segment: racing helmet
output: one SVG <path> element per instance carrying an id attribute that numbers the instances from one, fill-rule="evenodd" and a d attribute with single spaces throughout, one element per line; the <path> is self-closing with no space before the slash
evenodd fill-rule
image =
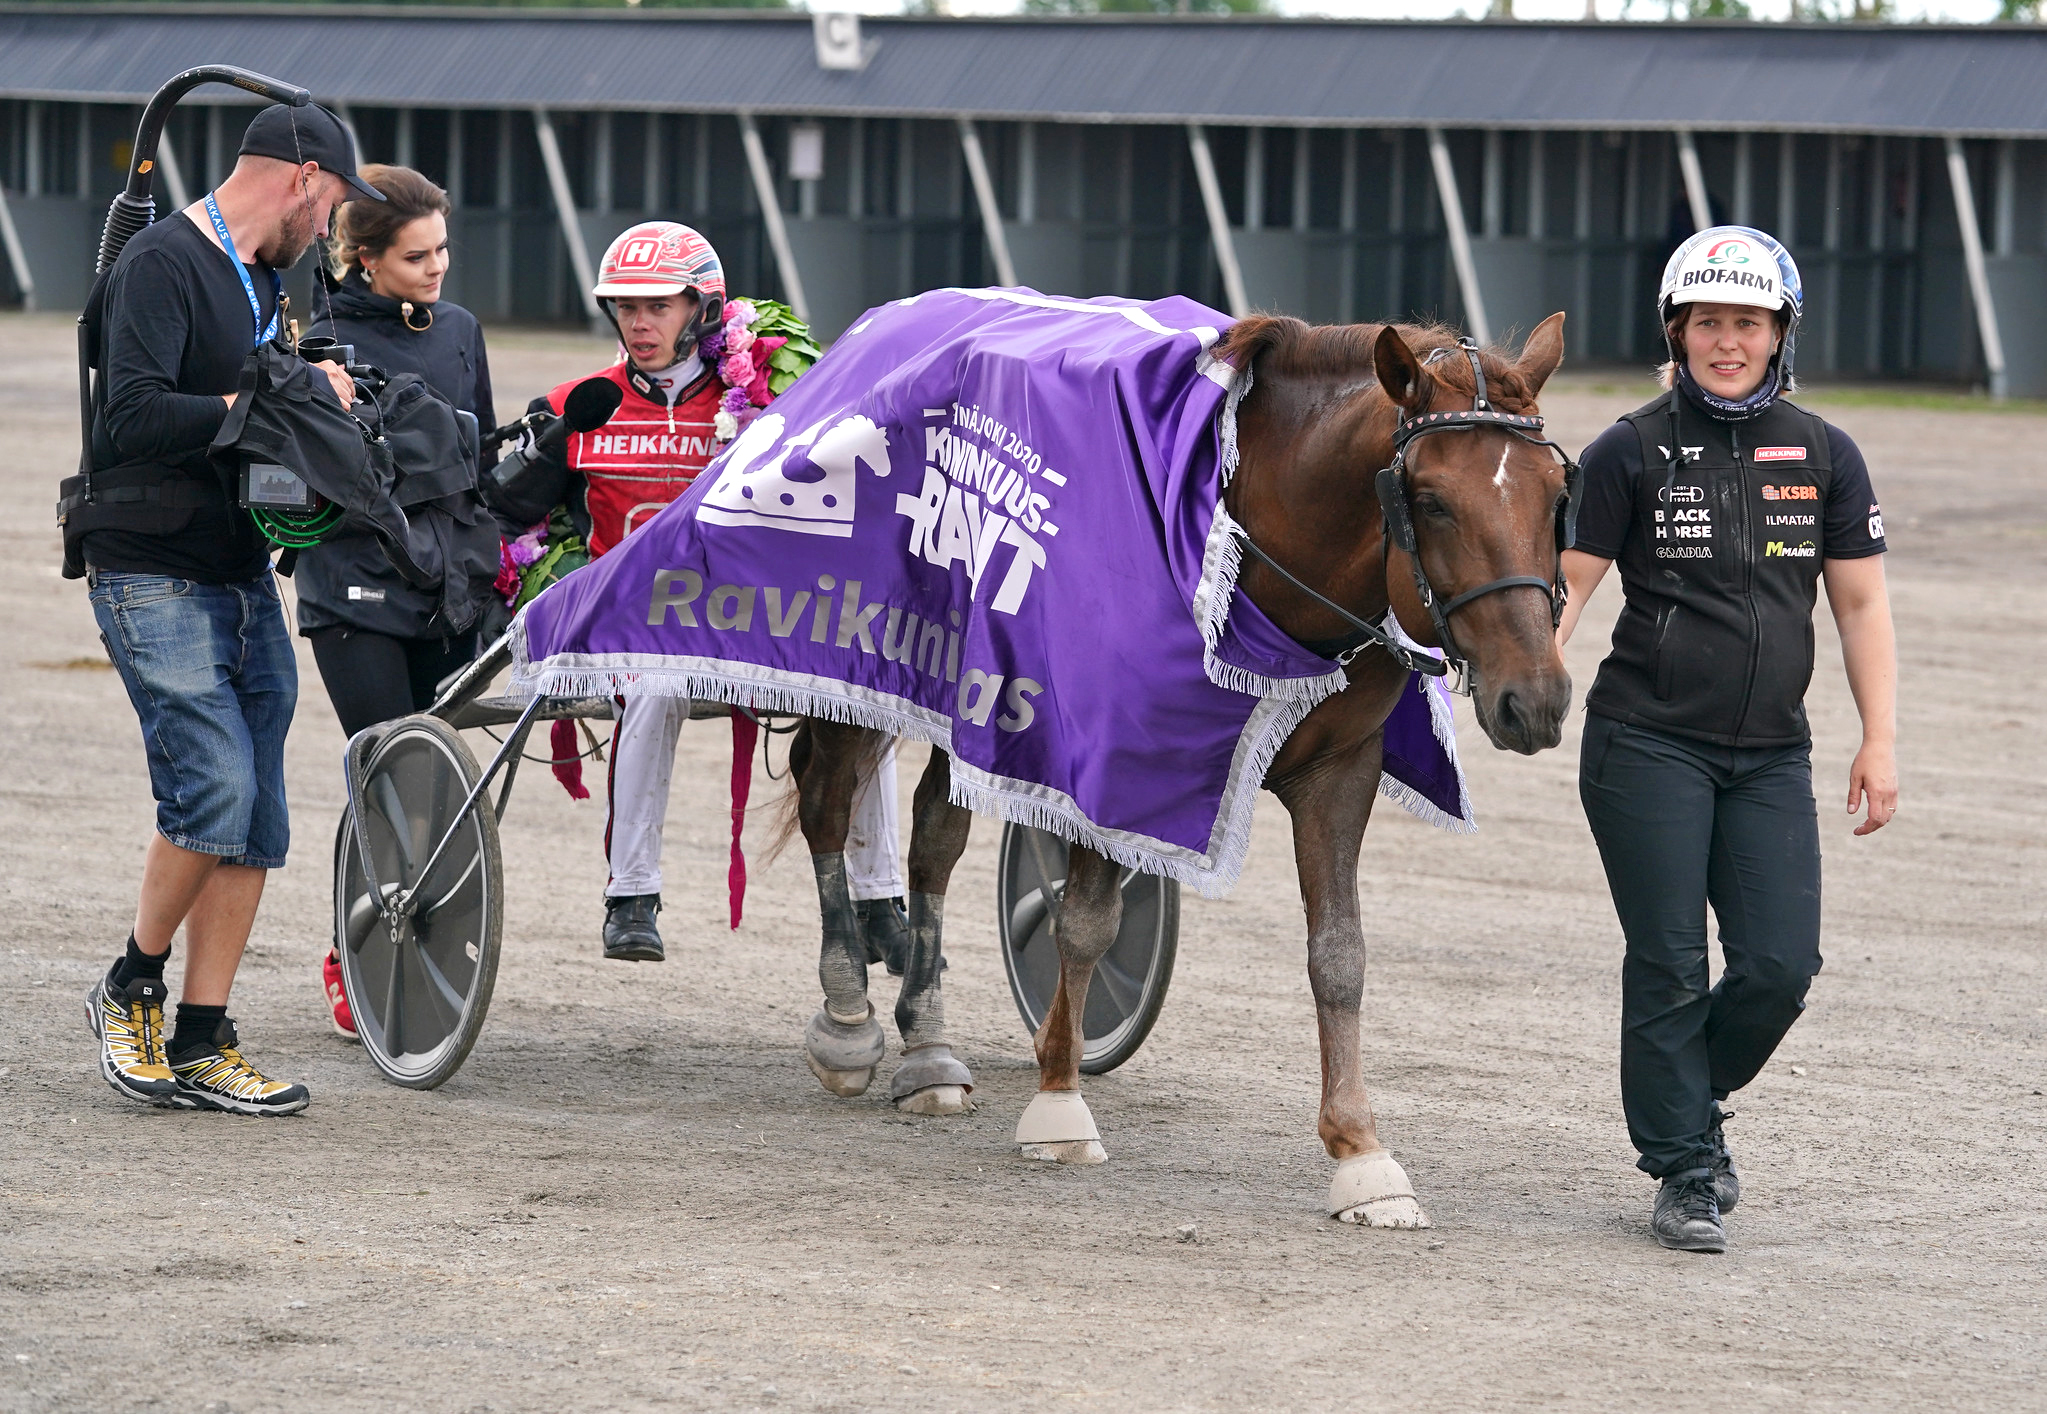
<path id="1" fill-rule="evenodd" d="M 614 239 L 603 256 L 592 293 L 616 326 L 614 298 L 694 294 L 700 303 L 694 315 L 678 336 L 675 353 L 677 363 L 691 354 L 703 332 L 722 325 L 727 289 L 721 262 L 714 248 L 698 231 L 676 222 L 652 221 L 632 226 Z"/>
<path id="2" fill-rule="evenodd" d="M 1780 312 L 1785 322 L 1779 348 L 1773 360 L 1785 387 L 1790 388 L 1795 340 L 1802 309 L 1802 283 L 1796 263 L 1782 243 L 1758 229 L 1723 224 L 1697 232 L 1679 246 L 1666 263 L 1659 289 L 1657 310 L 1672 360 L 1682 362 L 1684 351 L 1668 331 L 1680 305 L 1697 302 L 1748 305 Z"/>

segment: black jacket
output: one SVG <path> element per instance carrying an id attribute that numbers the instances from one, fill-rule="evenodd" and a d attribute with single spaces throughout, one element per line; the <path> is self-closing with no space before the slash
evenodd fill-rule
<path id="1" fill-rule="evenodd" d="M 432 532 L 447 570 L 439 587 L 422 591 L 403 581 L 373 537 L 355 535 L 335 539 L 300 554 L 295 571 L 301 634 L 340 624 L 403 638 L 449 637 L 470 631 L 490 612 L 499 564 L 500 530 L 476 492 L 476 467 L 451 480 L 436 474 L 430 484 L 408 489 L 401 480 L 398 496 L 416 530 Z M 481 327 L 469 311 L 444 300 L 431 307 L 432 325 L 421 332 L 405 327 L 398 302 L 372 293 L 354 271 L 337 285 L 329 282 L 332 317 L 319 319 L 307 332 L 354 345 L 356 359 L 388 374 L 415 373 L 457 409 L 473 413 L 486 432 L 496 423 Z"/>
<path id="2" fill-rule="evenodd" d="M 1815 661 L 1812 616 L 1823 563 L 1884 552 L 1881 516 L 1862 457 L 1845 433 L 1784 399 L 1750 422 L 1723 422 L 1674 391 L 1627 415 L 1584 453 L 1585 497 L 1577 525 L 1577 549 L 1617 562 L 1626 599 L 1609 654 L 1587 698 L 1587 710 L 1619 720 L 1723 745 L 1761 747 L 1799 744 L 1809 737 L 1803 702 Z"/>

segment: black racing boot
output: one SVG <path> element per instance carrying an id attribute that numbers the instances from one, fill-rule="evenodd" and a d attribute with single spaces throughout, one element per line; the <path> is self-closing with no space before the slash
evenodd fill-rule
<path id="1" fill-rule="evenodd" d="M 1717 1206 L 1720 1213 L 1724 1214 L 1734 1209 L 1740 1197 L 1740 1180 L 1727 1145 L 1722 1127 L 1725 1120 L 1734 1117 L 1735 1111 L 1720 1108 L 1716 1103 L 1712 1125 L 1708 1132 L 1706 1142 L 1710 1153 L 1709 1166 L 1712 1174 Z"/>
<path id="2" fill-rule="evenodd" d="M 882 962 L 890 976 L 902 977 L 904 971 L 904 960 L 909 942 L 909 930 L 905 900 L 901 895 L 885 899 L 855 900 L 853 905 L 858 919 L 869 962 Z M 941 954 L 940 967 L 943 971 L 949 964 Z"/>
<path id="3" fill-rule="evenodd" d="M 1714 1194 L 1713 1171 L 1705 1166 L 1665 1176 L 1652 1215 L 1652 1230 L 1661 1246 L 1678 1250 L 1708 1253 L 1725 1252 L 1726 1236 Z"/>
<path id="4" fill-rule="evenodd" d="M 606 897 L 606 916 L 603 932 L 603 954 L 607 960 L 644 961 L 665 961 L 665 950 L 655 920 L 661 906 L 660 894 Z"/>

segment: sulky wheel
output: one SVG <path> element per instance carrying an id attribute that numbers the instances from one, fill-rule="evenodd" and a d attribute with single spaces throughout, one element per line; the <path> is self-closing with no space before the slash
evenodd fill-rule
<path id="1" fill-rule="evenodd" d="M 498 962 L 502 916 L 502 866 L 497 821 L 487 796 L 462 815 L 462 808 L 481 772 L 455 730 L 432 717 L 414 715 L 386 727 L 362 759 L 357 789 L 376 875 L 390 908 L 381 907 L 365 874 L 353 820 L 345 813 L 336 856 L 336 928 L 344 985 L 362 1045 L 383 1074 L 401 1085 L 424 1089 L 439 1086 L 463 1064 L 485 1020 Z M 425 880 L 418 876 L 452 826 L 453 832 Z"/>
<path id="2" fill-rule="evenodd" d="M 1085 1044 L 1080 1069 L 1087 1074 L 1103 1074 L 1121 1065 L 1139 1049 L 1155 1023 L 1170 984 L 1177 944 L 1179 889 L 1177 882 L 1125 869 L 1121 873 L 1122 912 L 1118 938 L 1095 968 L 1084 1017 Z M 1004 826 L 998 861 L 998 925 L 1003 961 L 1014 999 L 1026 1027 L 1035 1035 L 1051 1003 L 1060 973 L 1052 923 L 1067 871 L 1068 843 L 1047 832 L 1011 823 Z"/>

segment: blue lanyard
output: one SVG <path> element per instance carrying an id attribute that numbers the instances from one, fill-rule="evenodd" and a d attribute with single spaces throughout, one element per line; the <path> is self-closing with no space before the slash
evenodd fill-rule
<path id="1" fill-rule="evenodd" d="M 208 193 L 204 199 L 204 205 L 222 245 L 241 282 L 250 306 L 253 320 L 260 326 L 262 318 L 260 304 L 246 267 L 240 260 L 233 240 L 212 193 Z M 273 295 L 273 311 L 267 327 L 260 327 L 252 346 L 259 346 L 278 333 L 280 309 L 276 301 L 282 290 L 281 276 L 272 269 Z"/>

